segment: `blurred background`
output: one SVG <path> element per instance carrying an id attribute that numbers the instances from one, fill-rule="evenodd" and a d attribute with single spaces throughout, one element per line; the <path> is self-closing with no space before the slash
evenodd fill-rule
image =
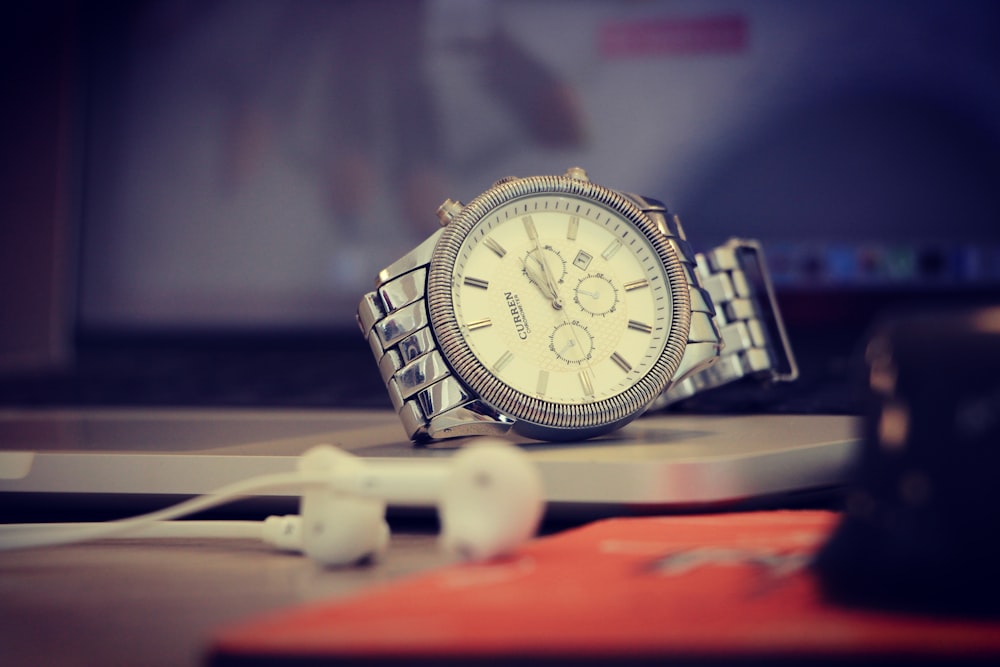
<path id="1" fill-rule="evenodd" d="M 467 201 L 502 176 L 556 173 L 578 164 L 599 184 L 661 198 L 682 217 L 695 249 L 706 249 L 734 235 L 763 239 L 785 316 L 807 380 L 836 374 L 873 317 L 898 305 L 991 301 L 1000 297 L 1000 221 L 995 204 L 1000 175 L 1000 5 L 992 1 L 484 0 L 138 0 L 130 2 L 47 1 L 4 8 L 0 266 L 0 367 L 8 369 L 0 398 L 13 403 L 129 402 L 130 353 L 154 340 L 190 350 L 211 339 L 211 358 L 246 340 L 352 355 L 365 349 L 353 323 L 355 305 L 378 271 L 437 228 L 435 208 L 446 196 Z M 104 393 L 67 375 L 118 364 L 118 387 Z M 277 402 L 344 403 L 342 394 L 307 400 L 288 387 L 271 389 Z M 264 384 L 290 373 L 280 355 L 254 378 Z M 167 392 L 159 402 L 191 401 Z M 175 379 L 191 366 L 160 373 Z"/>

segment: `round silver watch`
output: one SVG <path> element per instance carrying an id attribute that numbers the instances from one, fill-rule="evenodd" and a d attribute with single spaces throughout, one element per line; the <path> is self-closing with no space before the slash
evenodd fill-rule
<path id="1" fill-rule="evenodd" d="M 713 279 L 719 273 L 689 248 L 680 221 L 659 202 L 592 184 L 582 169 L 572 167 L 565 175 L 502 179 L 466 205 L 448 199 L 437 211 L 443 228 L 378 275 L 376 290 L 365 295 L 359 306 L 358 323 L 370 345 L 407 436 L 416 441 L 460 436 L 513 433 L 537 439 L 575 441 L 617 429 L 649 409 L 734 378 L 707 375 L 722 353 L 723 337 L 712 296 L 702 285 L 699 273 Z M 760 359 L 737 363 L 739 376 L 759 371 Z M 774 357 L 763 326 L 765 357 Z M 778 334 L 787 349 L 783 328 Z M 768 371 L 781 364 L 767 363 Z"/>

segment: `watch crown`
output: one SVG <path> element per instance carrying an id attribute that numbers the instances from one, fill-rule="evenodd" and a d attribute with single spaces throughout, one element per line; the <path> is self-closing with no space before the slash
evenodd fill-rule
<path id="1" fill-rule="evenodd" d="M 463 205 L 460 201 L 456 201 L 448 198 L 437 209 L 437 216 L 442 226 L 449 224 L 461 211 L 463 209 Z"/>
<path id="2" fill-rule="evenodd" d="M 583 168 L 579 167 L 569 167 L 565 173 L 565 176 L 572 179 L 587 182 L 589 182 L 589 178 L 586 172 Z"/>

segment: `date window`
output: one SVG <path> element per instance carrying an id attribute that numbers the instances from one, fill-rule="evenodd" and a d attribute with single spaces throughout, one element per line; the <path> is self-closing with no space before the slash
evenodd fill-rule
<path id="1" fill-rule="evenodd" d="M 586 271 L 590 264 L 593 258 L 593 256 L 581 249 L 577 254 L 573 261 L 573 265 L 581 270 Z"/>

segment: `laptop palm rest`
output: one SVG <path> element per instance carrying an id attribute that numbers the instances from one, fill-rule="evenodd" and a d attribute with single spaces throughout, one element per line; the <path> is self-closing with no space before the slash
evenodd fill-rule
<path id="1" fill-rule="evenodd" d="M 475 444 L 475 439 L 449 440 L 431 447 L 416 447 L 405 440 L 393 414 L 382 410 L 293 411 L 289 410 L 90 410 L 82 411 L 7 411 L 0 414 L 0 497 L 16 497 L 21 504 L 35 498 L 72 497 L 74 503 L 86 502 L 88 497 L 119 498 L 125 504 L 132 496 L 188 496 L 207 493 L 226 484 L 257 475 L 295 470 L 297 457 L 315 444 L 330 443 L 384 465 L 418 465 L 447 458 L 456 448 Z M 843 416 L 785 416 L 765 415 L 715 416 L 670 414 L 640 418 L 607 438 L 560 444 L 519 441 L 541 469 L 550 510 L 597 514 L 711 506 L 833 488 L 842 484 L 858 439 L 856 418 Z"/>

